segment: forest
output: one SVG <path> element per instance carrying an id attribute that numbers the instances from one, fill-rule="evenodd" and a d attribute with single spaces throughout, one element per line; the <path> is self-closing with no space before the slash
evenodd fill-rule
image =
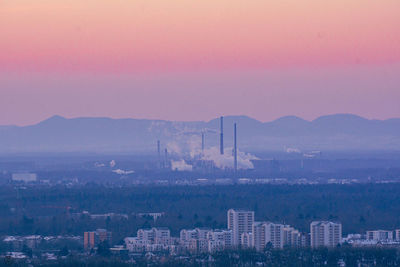
<path id="1" fill-rule="evenodd" d="M 84 186 L 69 187 L 63 186 L 38 186 L 26 187 L 4 186 L 0 188 L 0 236 L 9 235 L 82 235 L 84 231 L 105 228 L 113 233 L 113 242 L 120 243 L 125 236 L 135 236 L 138 229 L 156 226 L 170 227 L 173 236 L 178 236 L 180 229 L 197 227 L 226 228 L 226 211 L 231 208 L 255 210 L 255 220 L 266 220 L 289 224 L 304 232 L 308 232 L 310 222 L 314 220 L 330 220 L 342 222 L 344 234 L 351 233 L 363 233 L 367 230 L 400 228 L 400 184 L 315 185 L 243 185 L 221 186 L 151 186 L 109 187 L 105 185 L 88 184 Z M 118 213 L 127 214 L 128 218 L 93 219 L 81 212 L 87 211 L 91 214 Z M 133 214 L 145 212 L 163 212 L 164 216 L 155 221 L 149 217 L 138 217 Z"/>
<path id="2" fill-rule="evenodd" d="M 377 267 L 400 266 L 400 254 L 398 250 L 394 249 L 370 248 L 356 248 L 340 247 L 333 249 L 319 249 L 315 250 L 305 249 L 270 250 L 263 252 L 257 252 L 254 250 L 228 250 L 215 253 L 211 255 L 194 255 L 190 257 L 176 257 L 167 255 L 159 258 L 150 259 L 143 255 L 137 257 L 133 260 L 129 261 L 123 261 L 116 257 L 103 257 L 83 258 L 72 255 L 53 261 L 47 262 L 45 261 L 37 262 L 33 259 L 32 263 L 36 266 L 44 266 L 49 267 L 62 266 L 67 267 L 71 266 L 78 267 L 101 267 L 105 266 L 124 267 L 137 266 L 184 267 L 188 266 L 209 267 L 242 266 L 258 266 L 281 267 L 297 266 L 301 267 L 314 266 L 325 266 L 329 267 L 346 266 L 373 266 Z M 30 265 L 11 261 L 0 261 L 0 267 L 18 266 L 23 267 Z"/>

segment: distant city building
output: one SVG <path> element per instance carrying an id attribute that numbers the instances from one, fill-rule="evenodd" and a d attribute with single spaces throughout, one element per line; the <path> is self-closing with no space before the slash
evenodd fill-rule
<path id="1" fill-rule="evenodd" d="M 37 181 L 37 175 L 33 173 L 13 173 L 12 176 L 12 180 L 15 181 L 29 182 L 33 182 Z"/>
<path id="2" fill-rule="evenodd" d="M 282 230 L 283 238 L 282 237 L 283 240 L 282 247 L 288 246 L 289 247 L 301 247 L 302 245 L 302 236 L 300 232 L 292 227 L 285 225 Z"/>
<path id="3" fill-rule="evenodd" d="M 137 237 L 141 240 L 149 241 L 154 242 L 155 240 L 155 231 L 152 229 L 139 229 L 137 232 Z"/>
<path id="4" fill-rule="evenodd" d="M 154 240 L 155 244 L 166 245 L 170 245 L 171 241 L 171 239 L 170 230 L 167 228 L 153 228 L 154 232 Z"/>
<path id="5" fill-rule="evenodd" d="M 373 231 L 368 231 L 366 232 L 366 236 L 367 240 L 382 241 L 393 241 L 393 231 L 381 230 L 375 230 Z M 396 233 L 397 235 L 397 232 Z"/>
<path id="6" fill-rule="evenodd" d="M 84 232 L 84 248 L 85 250 L 89 250 L 94 248 L 96 243 L 96 237 L 95 232 Z"/>
<path id="7" fill-rule="evenodd" d="M 180 240 L 183 241 L 187 241 L 191 239 L 207 239 L 207 233 L 213 230 L 206 228 L 196 228 L 194 229 L 189 229 L 191 230 L 184 229 L 180 231 Z"/>
<path id="8" fill-rule="evenodd" d="M 149 240 L 143 240 L 137 237 L 126 237 L 124 240 L 126 248 L 131 252 L 145 252 L 150 244 L 151 246 L 151 241 Z"/>
<path id="9" fill-rule="evenodd" d="M 311 243 L 311 247 L 315 248 L 320 247 L 335 247 L 341 243 L 342 235 L 342 227 L 341 223 L 338 223 L 326 221 L 315 221 L 310 224 Z"/>
<path id="10" fill-rule="evenodd" d="M 233 245 L 235 246 L 239 246 L 242 242 L 241 243 L 241 238 L 243 233 L 251 233 L 252 231 L 252 227 L 254 220 L 254 211 L 250 211 L 240 210 L 231 209 L 227 211 L 228 230 L 232 230 L 233 238 Z"/>
<path id="11" fill-rule="evenodd" d="M 110 232 L 104 229 L 97 229 L 96 232 L 96 234 L 100 243 L 103 242 L 109 242 L 110 245 L 112 242 L 112 232 Z"/>
<path id="12" fill-rule="evenodd" d="M 127 219 L 129 218 L 127 214 L 118 214 L 114 213 L 98 214 L 90 214 L 88 213 L 91 219 L 107 219 L 109 218 L 114 219 L 112 218 L 119 219 Z"/>
<path id="13" fill-rule="evenodd" d="M 207 237 L 208 233 L 212 231 L 211 229 L 205 228 L 197 228 L 195 229 L 189 229 L 191 230 L 184 229 L 180 231 L 180 245 L 181 245 L 183 249 L 193 252 L 207 252 L 208 250 L 208 241 Z"/>
<path id="14" fill-rule="evenodd" d="M 215 230 L 208 232 L 207 236 L 208 244 L 208 250 L 210 253 L 228 248 L 230 248 L 234 245 L 233 242 L 233 231 L 231 230 Z"/>
<path id="15" fill-rule="evenodd" d="M 395 237 L 396 241 L 400 241 L 400 229 L 396 229 L 395 232 Z"/>
<path id="16" fill-rule="evenodd" d="M 132 252 L 157 251 L 161 251 L 171 249 L 175 246 L 172 245 L 172 239 L 170 234 L 170 230 L 168 228 L 164 228 L 158 227 L 160 228 L 142 229 L 137 230 L 137 237 L 129 237 L 125 238 L 125 244 L 128 250 Z"/>
<path id="17" fill-rule="evenodd" d="M 154 222 L 161 217 L 165 215 L 165 213 L 164 212 L 161 212 L 157 213 L 137 213 L 136 216 L 144 218 L 147 217 L 152 217 L 154 221 Z"/>
<path id="18" fill-rule="evenodd" d="M 112 233 L 104 229 L 97 229 L 96 231 L 88 232 L 84 232 L 84 248 L 85 250 L 89 250 L 95 248 L 99 243 L 104 242 L 108 242 L 110 245 L 112 242 Z"/>
<path id="19" fill-rule="evenodd" d="M 241 236 L 241 247 L 244 248 L 249 248 L 253 247 L 253 234 L 251 233 L 243 233 Z"/>
<path id="20" fill-rule="evenodd" d="M 195 240 L 199 238 L 198 236 L 198 232 L 194 229 L 188 230 L 184 229 L 180 231 L 180 241 L 189 241 L 193 239 L 195 239 Z"/>
<path id="21" fill-rule="evenodd" d="M 338 223 L 323 221 L 312 222 L 310 226 L 311 233 L 301 233 L 296 229 L 288 225 L 269 222 L 254 222 L 254 212 L 252 211 L 230 209 L 227 213 L 228 225 L 228 229 L 214 230 L 206 228 L 182 229 L 180 232 L 179 238 L 171 237 L 169 229 L 161 227 L 148 229 L 138 229 L 136 237 L 126 237 L 124 240 L 127 251 L 138 253 L 168 252 L 172 254 L 187 253 L 211 253 L 222 250 L 241 247 L 242 248 L 254 248 L 258 251 L 263 251 L 267 248 L 282 249 L 286 247 L 307 247 L 311 245 L 313 247 L 334 247 L 341 243 L 342 231 L 342 225 Z M 85 243 L 87 247 L 96 245 L 91 239 L 90 233 L 85 234 Z"/>
<path id="22" fill-rule="evenodd" d="M 253 242 L 252 245 L 257 251 L 263 251 L 267 246 L 271 246 L 273 248 L 282 248 L 286 246 L 293 247 L 298 247 L 302 245 L 302 240 L 300 232 L 292 227 L 288 225 L 278 224 L 270 222 L 254 222 L 252 229 Z"/>

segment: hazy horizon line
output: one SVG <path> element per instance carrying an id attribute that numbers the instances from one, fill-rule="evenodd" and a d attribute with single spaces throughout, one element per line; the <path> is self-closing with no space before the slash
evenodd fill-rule
<path id="1" fill-rule="evenodd" d="M 151 120 L 156 121 L 179 122 L 209 122 L 216 119 L 220 118 L 221 116 L 226 117 L 246 117 L 257 121 L 261 123 L 267 123 L 276 121 L 280 119 L 285 118 L 291 117 L 300 119 L 309 122 L 311 122 L 323 117 L 344 115 L 353 116 L 372 121 L 385 121 L 395 119 L 400 119 L 400 117 L 389 117 L 382 119 L 373 118 L 353 113 L 339 112 L 337 113 L 331 113 L 323 115 L 316 116 L 312 119 L 306 119 L 300 116 L 294 115 L 285 115 L 277 117 L 271 120 L 264 121 L 248 115 L 244 114 L 235 114 L 237 115 L 229 114 L 217 115 L 209 119 L 197 120 L 188 120 L 180 119 L 182 120 L 167 119 L 147 117 L 124 117 L 102 116 L 89 116 L 85 115 L 79 116 L 68 116 L 57 114 L 52 115 L 45 118 L 41 119 L 34 123 L 20 124 L 0 124 L 0 126 L 5 127 L 27 127 L 36 125 L 43 122 L 57 117 L 68 120 L 79 119 L 101 119 L 124 120 Z"/>

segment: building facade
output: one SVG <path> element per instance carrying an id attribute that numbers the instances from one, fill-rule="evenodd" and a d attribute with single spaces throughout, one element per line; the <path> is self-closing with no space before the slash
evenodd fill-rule
<path id="1" fill-rule="evenodd" d="M 381 230 L 375 230 L 373 231 L 367 231 L 366 234 L 366 238 L 367 240 L 382 241 L 393 241 L 393 231 Z"/>
<path id="2" fill-rule="evenodd" d="M 335 247 L 341 243 L 342 235 L 342 227 L 341 223 L 338 223 L 326 221 L 315 221 L 310 224 L 311 246 L 312 248 L 323 247 Z"/>
<path id="3" fill-rule="evenodd" d="M 251 233 L 252 231 L 252 226 L 254 222 L 254 211 L 239 210 L 232 209 L 228 210 L 227 215 L 228 229 L 232 231 L 233 237 L 233 245 L 235 246 L 239 246 L 242 242 L 241 243 L 241 238 L 243 233 Z"/>
<path id="4" fill-rule="evenodd" d="M 108 242 L 111 246 L 112 240 L 112 232 L 110 232 L 104 229 L 97 229 L 96 231 L 86 232 L 84 232 L 84 249 L 87 250 L 94 249 L 99 243 L 104 242 Z"/>

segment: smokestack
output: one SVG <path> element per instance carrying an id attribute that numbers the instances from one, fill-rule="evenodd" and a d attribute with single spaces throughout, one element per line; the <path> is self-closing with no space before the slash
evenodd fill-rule
<path id="1" fill-rule="evenodd" d="M 165 166 L 163 167 L 168 168 L 168 151 L 166 147 L 164 151 L 165 153 Z"/>
<path id="2" fill-rule="evenodd" d="M 237 125 L 238 124 L 234 123 L 234 170 L 236 174 L 237 170 L 237 166 L 238 168 L 237 163 Z"/>
<path id="3" fill-rule="evenodd" d="M 201 137 L 202 138 L 201 149 L 202 149 L 202 153 L 204 153 L 205 143 L 205 135 L 203 131 Z"/>
<path id="4" fill-rule="evenodd" d="M 157 145 L 158 159 L 157 158 L 158 164 L 158 168 L 161 168 L 161 151 L 160 140 L 157 140 Z"/>
<path id="5" fill-rule="evenodd" d="M 223 155 L 224 153 L 224 142 L 223 138 L 224 140 L 223 135 L 223 116 L 221 116 L 220 121 L 220 154 Z"/>

